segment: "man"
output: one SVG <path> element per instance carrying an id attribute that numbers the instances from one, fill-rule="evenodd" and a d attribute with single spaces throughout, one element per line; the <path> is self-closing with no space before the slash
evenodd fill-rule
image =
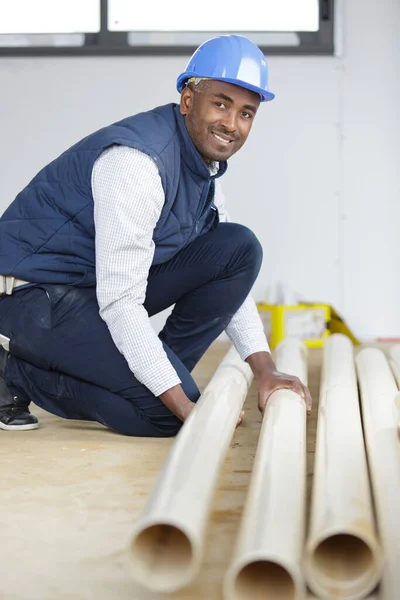
<path id="1" fill-rule="evenodd" d="M 267 66 L 262 52 L 247 38 L 235 35 L 216 37 L 200 45 L 176 83 L 181 96 L 180 105 L 171 104 L 129 117 L 86 137 L 45 167 L 16 198 L 0 219 L 0 333 L 10 339 L 9 353 L 2 349 L 0 356 L 0 429 L 36 429 L 38 420 L 28 411 L 30 401 L 63 418 L 97 421 L 123 434 L 139 436 L 174 436 L 193 409 L 200 394 L 190 372 L 212 342 L 225 330 L 243 359 L 250 364 L 259 386 L 259 408 L 263 412 L 268 396 L 278 388 L 291 388 L 301 395 L 311 410 L 310 394 L 297 378 L 276 372 L 254 301 L 249 294 L 261 266 L 262 252 L 258 240 L 248 228 L 228 221 L 218 180 L 227 168 L 227 160 L 245 143 L 260 103 L 275 98 L 268 90 Z M 148 318 L 174 304 L 174 308 L 158 338 Z"/>

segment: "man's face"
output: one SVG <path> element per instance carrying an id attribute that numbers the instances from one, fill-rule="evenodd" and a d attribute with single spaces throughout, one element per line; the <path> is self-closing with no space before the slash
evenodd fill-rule
<path id="1" fill-rule="evenodd" d="M 181 92 L 180 112 L 184 116 L 187 129 L 192 140 L 205 162 L 223 161 L 229 158 L 242 147 L 249 133 L 260 102 L 259 95 L 247 89 L 228 83 L 215 80 L 202 80 L 197 85 L 191 84 Z"/>

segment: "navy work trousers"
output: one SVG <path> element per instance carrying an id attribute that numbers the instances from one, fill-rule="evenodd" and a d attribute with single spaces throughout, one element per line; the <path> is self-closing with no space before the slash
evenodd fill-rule
<path id="1" fill-rule="evenodd" d="M 106 324 L 100 317 L 95 288 L 85 288 L 62 285 L 42 284 L 15 290 L 13 295 L 0 297 L 0 333 L 11 337 L 11 348 L 5 372 L 5 382 L 19 398 L 32 401 L 44 409 L 63 418 L 96 421 L 125 435 L 165 437 L 177 434 L 182 423 L 131 372 L 125 359 L 115 346 Z M 148 280 L 145 307 L 150 317 L 175 304 L 160 335 L 169 359 L 178 373 L 185 393 L 194 402 L 199 398 L 199 391 L 190 373 L 209 346 L 226 327 L 247 296 L 258 274 L 262 259 L 261 247 L 255 235 L 246 227 L 231 223 L 222 223 L 213 231 L 199 237 L 167 262 L 151 267 Z"/>

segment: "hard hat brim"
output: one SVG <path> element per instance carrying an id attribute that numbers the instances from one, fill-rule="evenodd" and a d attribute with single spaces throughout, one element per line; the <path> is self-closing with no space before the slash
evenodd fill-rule
<path id="1" fill-rule="evenodd" d="M 252 91 L 261 96 L 261 102 L 267 102 L 272 100 L 275 98 L 275 94 L 259 87 L 243 81 L 242 80 L 230 78 L 208 77 L 204 74 L 204 78 L 230 83 L 249 90 Z M 186 72 L 178 77 L 177 84 L 177 89 L 180 94 L 182 92 L 188 79 L 192 77 L 202 77 L 197 73 Z"/>

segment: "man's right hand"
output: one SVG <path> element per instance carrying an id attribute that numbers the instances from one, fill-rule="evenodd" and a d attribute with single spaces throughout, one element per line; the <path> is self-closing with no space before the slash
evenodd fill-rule
<path id="1" fill-rule="evenodd" d="M 181 385 L 176 385 L 159 396 L 161 400 L 174 415 L 183 422 L 185 422 L 196 405 L 196 404 L 187 397 Z M 244 415 L 244 411 L 241 412 L 236 425 L 236 428 L 242 423 Z"/>
<path id="2" fill-rule="evenodd" d="M 160 398 L 165 405 L 177 418 L 183 422 L 187 419 L 189 415 L 195 406 L 195 405 L 186 395 L 181 385 L 176 385 L 160 395 Z"/>

